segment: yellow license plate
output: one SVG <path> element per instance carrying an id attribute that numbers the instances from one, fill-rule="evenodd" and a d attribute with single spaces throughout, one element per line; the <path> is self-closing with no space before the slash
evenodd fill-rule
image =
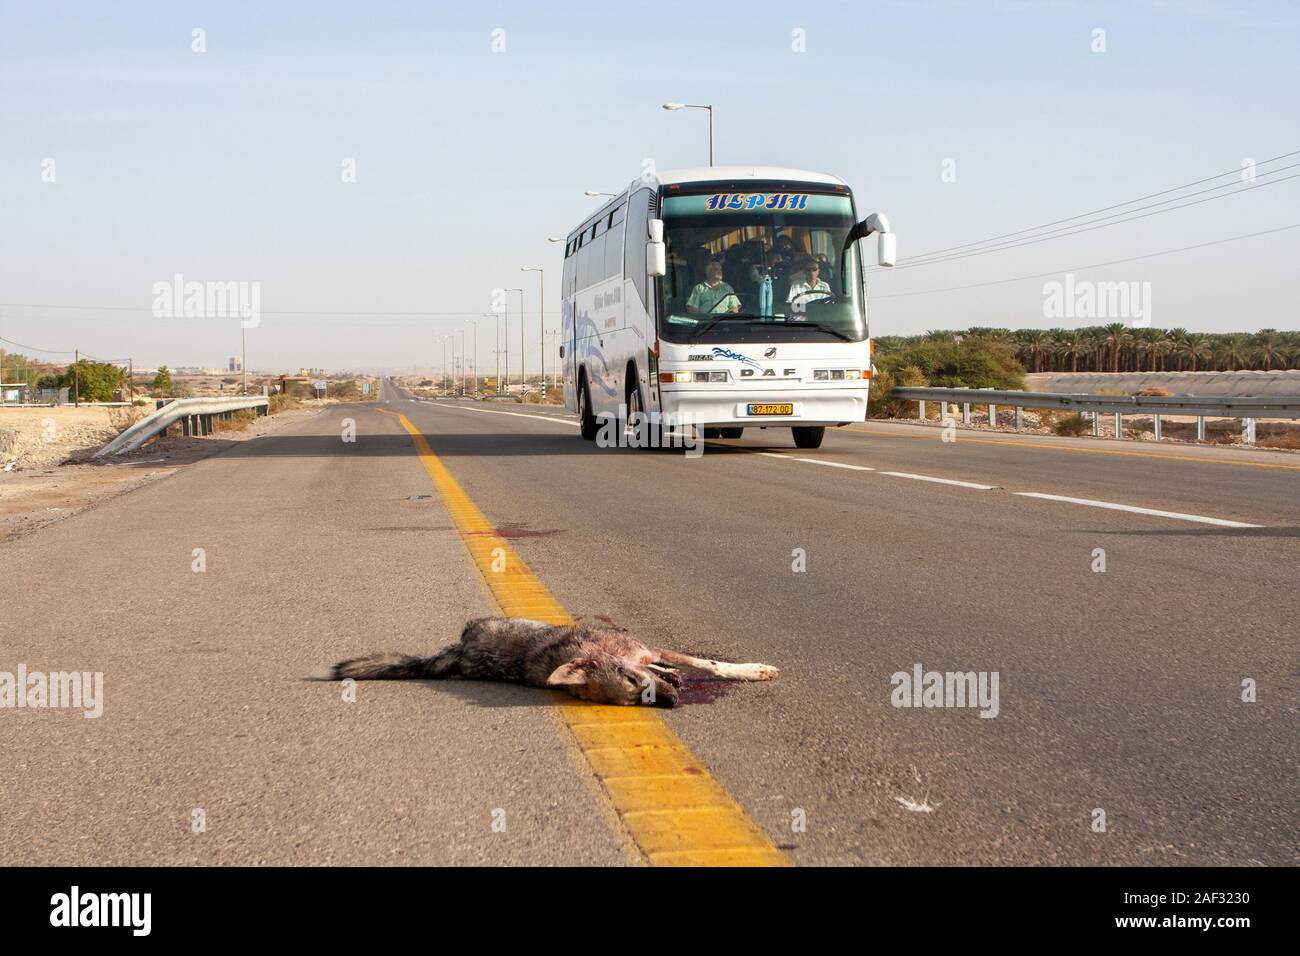
<path id="1" fill-rule="evenodd" d="M 793 404 L 789 403 L 780 404 L 772 403 L 752 403 L 747 405 L 747 414 L 752 415 L 767 415 L 788 416 L 793 415 Z"/>

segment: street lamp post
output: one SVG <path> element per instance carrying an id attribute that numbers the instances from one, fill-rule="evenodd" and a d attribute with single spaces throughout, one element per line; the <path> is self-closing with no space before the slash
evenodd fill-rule
<path id="1" fill-rule="evenodd" d="M 486 313 L 481 316 L 483 318 L 493 318 L 494 322 L 495 343 L 494 352 L 496 371 L 496 376 L 494 380 L 495 390 L 499 393 L 500 389 L 500 317 L 496 313 Z"/>
<path id="2" fill-rule="evenodd" d="M 521 267 L 521 271 L 528 272 L 537 272 L 539 276 L 539 338 L 541 358 L 541 377 L 542 386 L 544 390 L 545 372 L 545 336 L 546 332 L 544 318 L 544 269 L 540 267 Z"/>
<path id="3" fill-rule="evenodd" d="M 520 295 L 520 341 L 521 363 L 521 397 L 526 393 L 526 371 L 524 347 L 525 343 L 524 334 L 524 313 L 525 309 L 524 300 L 524 290 L 521 288 L 512 288 L 504 290 L 507 292 L 518 292 Z M 507 335 L 508 333 L 508 319 L 507 321 Z M 508 358 L 507 360 L 507 370 L 508 368 Z"/>
<path id="4" fill-rule="evenodd" d="M 473 330 L 473 360 L 471 364 L 473 379 L 473 396 L 477 399 L 479 394 L 478 387 L 478 377 L 477 362 L 478 358 L 477 345 L 477 320 L 468 320 Z"/>
<path id="5" fill-rule="evenodd" d="M 670 111 L 676 111 L 686 108 L 707 110 L 709 125 L 709 159 L 708 164 L 711 168 L 714 164 L 714 109 L 712 105 L 701 105 L 669 102 L 663 104 L 663 109 Z"/>
<path id="6" fill-rule="evenodd" d="M 465 332 L 464 328 L 457 330 L 461 338 L 460 345 L 460 353 L 461 357 L 460 364 L 460 377 L 459 396 L 464 398 L 466 390 L 466 360 L 465 337 Z"/>

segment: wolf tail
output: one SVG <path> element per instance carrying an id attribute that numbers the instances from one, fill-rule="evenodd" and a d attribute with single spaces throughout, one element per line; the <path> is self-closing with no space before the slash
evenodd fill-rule
<path id="1" fill-rule="evenodd" d="M 341 661 L 312 675 L 312 679 L 332 681 L 348 679 L 359 680 L 439 679 L 456 676 L 459 672 L 460 662 L 460 646 L 451 646 L 430 657 L 422 657 L 391 653 L 382 653 Z"/>

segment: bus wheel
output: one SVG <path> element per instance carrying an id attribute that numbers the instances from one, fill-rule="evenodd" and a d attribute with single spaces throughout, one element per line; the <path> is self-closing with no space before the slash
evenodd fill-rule
<path id="1" fill-rule="evenodd" d="M 796 447 L 813 449 L 819 448 L 822 443 L 825 432 L 825 426 L 814 426 L 812 427 L 792 427 L 793 436 Z"/>
<path id="2" fill-rule="evenodd" d="M 737 439 L 742 437 L 744 429 L 743 427 L 725 427 L 720 429 L 720 437 L 724 439 Z"/>
<path id="3" fill-rule="evenodd" d="M 626 389 L 625 404 L 628 419 L 619 423 L 621 428 L 625 430 L 639 420 L 645 420 L 645 411 L 641 397 L 639 385 L 634 378 L 629 378 Z M 638 443 L 635 447 L 639 449 L 644 447 Z"/>
<path id="4" fill-rule="evenodd" d="M 585 378 L 579 386 L 580 430 L 581 437 L 585 440 L 592 441 L 597 438 L 598 426 L 592 410 L 589 390 Z"/>

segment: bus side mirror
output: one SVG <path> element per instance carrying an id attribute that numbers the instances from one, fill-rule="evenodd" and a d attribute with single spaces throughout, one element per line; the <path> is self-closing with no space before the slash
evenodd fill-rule
<path id="1" fill-rule="evenodd" d="M 659 243 L 663 243 L 663 221 L 658 219 L 652 219 L 648 221 L 648 237 L 650 242 Z"/>
<path id="2" fill-rule="evenodd" d="M 855 224 L 848 232 L 842 252 L 842 259 L 847 256 L 849 248 L 858 240 L 865 238 L 874 233 L 878 235 L 878 264 L 883 267 L 893 267 L 896 262 L 896 237 L 891 231 L 887 217 L 883 214 L 873 213 L 865 219 Z"/>
<path id="3" fill-rule="evenodd" d="M 666 276 L 666 247 L 662 241 L 649 241 L 646 247 L 646 269 L 648 277 L 655 278 Z"/>
<path id="4" fill-rule="evenodd" d="M 892 233 L 880 233 L 878 239 L 878 264 L 883 267 L 893 267 L 896 262 L 896 235 Z"/>

